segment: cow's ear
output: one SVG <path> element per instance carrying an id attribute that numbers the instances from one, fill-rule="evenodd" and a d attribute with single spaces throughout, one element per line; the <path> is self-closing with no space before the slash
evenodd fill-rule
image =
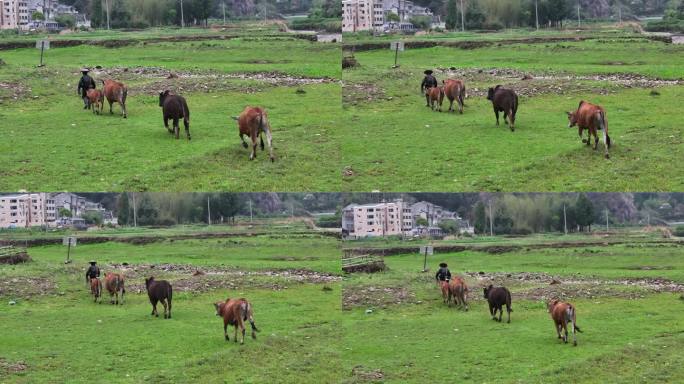
<path id="1" fill-rule="evenodd" d="M 572 112 L 567 111 L 566 113 L 568 117 L 572 117 Z"/>

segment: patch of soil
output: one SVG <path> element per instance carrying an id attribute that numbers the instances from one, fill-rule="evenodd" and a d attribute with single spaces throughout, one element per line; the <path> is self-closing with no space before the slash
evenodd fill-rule
<path id="1" fill-rule="evenodd" d="M 364 286 L 345 286 L 343 290 L 343 301 L 342 305 L 343 309 L 348 310 L 357 307 L 377 307 L 384 308 L 389 305 L 400 304 L 415 302 L 415 294 L 406 288 L 400 287 L 386 287 Z"/>
<path id="2" fill-rule="evenodd" d="M 0 256 L 0 264 L 16 264 L 30 262 L 31 260 L 30 256 L 25 252 L 21 252 L 15 254 L 4 256 Z"/>
<path id="3" fill-rule="evenodd" d="M 379 369 L 371 369 L 367 368 L 362 365 L 358 365 L 352 368 L 352 375 L 354 378 L 354 382 L 369 382 L 382 381 L 384 377 L 383 371 Z"/>
<path id="4" fill-rule="evenodd" d="M 37 296 L 53 294 L 57 286 L 56 286 L 55 282 L 45 277 L 7 277 L 3 278 L 0 278 L 0 296 L 16 298 L 22 298 L 26 299 Z"/>
<path id="5" fill-rule="evenodd" d="M 18 373 L 24 371 L 28 369 L 28 365 L 24 361 L 20 361 L 12 362 L 0 356 L 0 371 L 4 371 L 5 373 L 12 374 Z"/>
<path id="6" fill-rule="evenodd" d="M 24 98 L 31 93 L 31 89 L 23 84 L 18 82 L 0 82 L 0 105 L 6 101 L 16 101 Z"/>
<path id="7" fill-rule="evenodd" d="M 343 266 L 342 269 L 345 273 L 374 273 L 378 272 L 385 271 L 387 268 L 383 260 L 374 261 L 369 263 L 356 265 L 347 266 Z"/>
<path id="8" fill-rule="evenodd" d="M 345 83 L 342 85 L 343 105 L 356 105 L 360 103 L 372 102 L 381 99 L 385 100 L 387 97 L 383 89 L 373 84 L 369 83 L 364 84 L 358 83 Z"/>

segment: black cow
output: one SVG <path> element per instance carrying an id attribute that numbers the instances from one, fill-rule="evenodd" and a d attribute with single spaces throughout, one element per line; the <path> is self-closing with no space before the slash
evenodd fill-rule
<path id="1" fill-rule="evenodd" d="M 168 281 L 162 280 L 156 281 L 153 277 L 145 279 L 145 283 L 149 299 L 153 307 L 151 315 L 159 316 L 156 307 L 158 302 L 161 302 L 164 307 L 164 318 L 171 318 L 172 296 L 172 286 Z"/>
<path id="2" fill-rule="evenodd" d="M 508 123 L 511 131 L 514 131 L 515 116 L 516 116 L 518 105 L 518 97 L 514 91 L 510 89 L 505 89 L 500 85 L 498 85 L 494 88 L 489 88 L 487 98 L 492 102 L 494 111 L 496 118 L 496 124 L 499 125 L 499 112 L 504 112 L 504 121 Z"/>
<path id="3" fill-rule="evenodd" d="M 174 134 L 176 139 L 179 139 L 179 120 L 182 119 L 184 124 L 187 137 L 188 140 L 191 140 L 189 129 L 190 119 L 190 112 L 186 101 L 182 96 L 173 94 L 168 89 L 159 94 L 159 106 L 163 108 L 163 118 L 164 124 L 169 133 Z M 173 130 L 169 129 L 168 122 L 169 118 L 173 120 Z"/>
<path id="4" fill-rule="evenodd" d="M 484 289 L 484 296 L 488 301 L 491 316 L 493 320 L 502 321 L 502 309 L 503 305 L 506 305 L 508 318 L 506 322 L 510 323 L 510 312 L 512 312 L 511 305 L 511 296 L 510 292 L 507 288 L 503 287 L 494 287 L 490 285 Z M 498 309 L 499 313 L 499 319 L 496 318 L 496 313 Z"/>

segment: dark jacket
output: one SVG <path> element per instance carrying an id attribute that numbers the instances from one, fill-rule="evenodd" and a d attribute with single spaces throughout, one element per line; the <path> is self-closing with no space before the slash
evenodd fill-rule
<path id="1" fill-rule="evenodd" d="M 88 269 L 86 273 L 86 278 L 88 278 L 92 279 L 100 276 L 100 268 L 95 265 L 91 265 Z"/>
<path id="2" fill-rule="evenodd" d="M 87 91 L 88 89 L 92 89 L 96 88 L 96 85 L 94 79 L 89 76 L 90 75 L 84 74 L 81 78 L 78 84 L 77 92 L 80 92 L 81 96 L 82 97 L 86 97 Z"/>
<path id="3" fill-rule="evenodd" d="M 423 92 L 425 88 L 437 87 L 438 85 L 437 79 L 434 76 L 430 75 L 425 75 L 425 76 L 421 84 L 421 92 Z"/>
<path id="4" fill-rule="evenodd" d="M 435 276 L 436 279 L 442 281 L 447 281 L 451 279 L 451 274 L 448 268 L 446 268 L 440 267 Z"/>

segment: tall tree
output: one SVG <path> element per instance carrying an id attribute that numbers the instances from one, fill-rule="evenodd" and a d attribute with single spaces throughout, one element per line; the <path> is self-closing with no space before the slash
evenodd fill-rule
<path id="1" fill-rule="evenodd" d="M 446 29 L 451 30 L 455 29 L 458 22 L 458 11 L 457 7 L 456 0 L 448 0 L 447 7 L 447 13 L 446 17 L 445 22 Z"/>
<path id="2" fill-rule="evenodd" d="M 130 217 L 130 205 L 128 195 L 127 193 L 121 193 L 118 198 L 117 205 L 117 219 L 119 225 L 128 225 Z"/>
<path id="3" fill-rule="evenodd" d="M 474 213 L 474 229 L 476 233 L 481 234 L 486 232 L 486 226 L 487 220 L 484 203 L 479 200 L 475 206 Z"/>
<path id="4" fill-rule="evenodd" d="M 591 230 L 591 226 L 594 221 L 594 208 L 593 204 L 583 192 L 579 196 L 575 205 L 575 214 L 577 223 L 580 227 L 580 231 Z"/>

